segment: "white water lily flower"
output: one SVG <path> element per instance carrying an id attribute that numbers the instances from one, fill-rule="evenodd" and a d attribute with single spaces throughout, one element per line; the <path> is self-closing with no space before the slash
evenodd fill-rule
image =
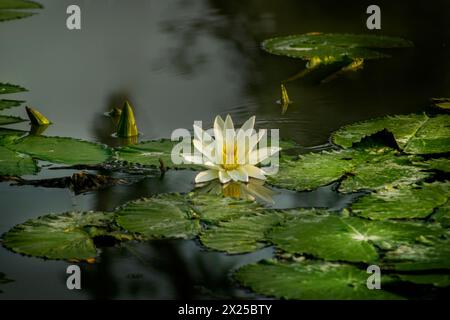
<path id="1" fill-rule="evenodd" d="M 228 114 L 225 121 L 219 116 L 215 117 L 214 128 L 214 138 L 198 126 L 194 125 L 194 132 L 195 136 L 193 143 L 197 153 L 196 155 L 187 155 L 183 154 L 184 159 L 190 162 L 204 166 L 209 169 L 200 173 L 195 177 L 195 182 L 199 183 L 213 180 L 218 178 L 222 184 L 231 181 L 237 181 L 248 182 L 250 177 L 262 180 L 266 180 L 266 175 L 271 174 L 268 170 L 255 166 L 280 151 L 279 147 L 271 147 L 257 148 L 258 144 L 265 134 L 265 130 L 255 134 L 254 125 L 256 120 L 254 116 L 247 120 L 239 130 L 235 130 L 231 117 Z"/>

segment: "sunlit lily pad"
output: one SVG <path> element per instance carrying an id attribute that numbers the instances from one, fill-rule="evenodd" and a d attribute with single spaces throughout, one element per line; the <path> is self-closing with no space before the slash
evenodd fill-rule
<path id="1" fill-rule="evenodd" d="M 38 169 L 35 161 L 29 156 L 12 151 L 4 147 L 0 146 L 0 176 L 19 176 L 24 175 L 33 174 L 37 173 Z"/>
<path id="2" fill-rule="evenodd" d="M 450 119 L 450 115 L 438 115 L 431 118 L 425 114 L 412 114 L 406 115 L 389 116 L 348 125 L 341 128 L 332 135 L 332 141 L 336 144 L 346 148 L 350 147 L 354 144 L 361 141 L 363 138 L 385 130 L 392 133 L 398 145 L 404 152 L 414 154 L 429 154 L 450 152 Z"/>
<path id="3" fill-rule="evenodd" d="M 425 243 L 411 243 L 402 245 L 395 249 L 387 252 L 384 258 L 384 262 L 385 268 L 391 268 L 400 271 L 411 271 L 434 270 L 446 270 L 450 269 L 450 245 L 449 234 L 447 234 L 447 239 L 434 239 L 430 241 L 425 241 Z"/>
<path id="4" fill-rule="evenodd" d="M 60 137 L 28 136 L 18 140 L 14 144 L 8 145 L 8 148 L 31 156 L 40 160 L 48 161 L 54 163 L 73 164 L 98 164 L 107 161 L 111 155 L 111 150 L 102 145 L 90 142 L 70 138 Z"/>
<path id="5" fill-rule="evenodd" d="M 279 172 L 268 179 L 269 183 L 279 187 L 301 191 L 314 189 L 340 180 L 339 192 L 352 192 L 365 189 L 376 189 L 383 188 L 387 185 L 394 186 L 413 183 L 428 177 L 431 173 L 424 172 L 410 162 L 416 158 L 400 155 L 397 151 L 387 148 L 361 148 L 308 154 L 300 156 L 299 160 L 282 159 Z"/>
<path id="6" fill-rule="evenodd" d="M 333 300 L 356 299 L 400 299 L 402 298 L 384 290 L 384 285 L 388 284 L 390 280 L 386 277 L 382 278 L 382 290 L 370 290 L 367 286 L 368 273 L 366 271 L 350 265 L 334 263 L 313 261 L 293 262 L 288 263 L 271 260 L 272 261 L 265 261 L 255 264 L 246 265 L 237 271 L 234 276 L 243 286 L 248 287 L 257 293 L 284 299 L 302 299 Z"/>
<path id="7" fill-rule="evenodd" d="M 372 50 L 379 48 L 392 48 L 411 47 L 413 44 L 409 41 L 400 38 L 368 35 L 336 34 L 310 33 L 308 34 L 296 35 L 274 38 L 265 40 L 262 44 L 263 49 L 273 54 L 286 56 L 294 58 L 309 59 L 316 57 L 323 59 L 331 57 L 337 59 L 348 57 L 352 59 L 362 58 L 365 59 L 373 59 L 386 57 L 389 55 Z"/>
<path id="8" fill-rule="evenodd" d="M 191 164 L 174 164 L 172 161 L 171 155 L 173 147 L 180 143 L 180 142 L 167 139 L 148 141 L 118 149 L 116 155 L 117 159 L 128 162 L 147 166 L 160 167 L 161 165 L 161 160 L 165 168 L 183 168 L 202 169 L 199 166 Z"/>
<path id="9" fill-rule="evenodd" d="M 375 222 L 354 217 L 343 217 L 335 215 L 325 216 L 312 215 L 299 217 L 273 229 L 268 237 L 277 247 L 289 253 L 310 254 L 328 260 L 338 260 L 354 262 L 364 262 L 368 263 L 376 261 L 379 257 L 377 247 L 387 249 L 403 243 L 413 242 L 443 235 L 443 230 L 416 223 L 382 222 Z"/>
<path id="10" fill-rule="evenodd" d="M 198 218 L 190 207 L 184 196 L 177 194 L 165 194 L 158 196 L 138 200 L 129 203 L 120 208 L 116 212 L 116 220 L 118 224 L 126 230 L 151 238 L 192 238 L 197 235 L 200 230 L 200 222 Z"/>
<path id="11" fill-rule="evenodd" d="M 13 251 L 22 254 L 51 259 L 59 259 L 68 260 L 72 259 L 81 260 L 85 260 L 95 258 L 97 251 L 94 244 L 93 237 L 104 235 L 112 234 L 111 226 L 113 217 L 113 213 L 91 212 L 87 213 L 72 212 L 58 215 L 52 214 L 29 220 L 23 224 L 19 224 L 3 235 L 3 245 Z"/>
<path id="12" fill-rule="evenodd" d="M 253 201 L 207 194 L 196 194 L 191 197 L 192 204 L 195 210 L 203 221 L 208 222 L 215 223 L 219 221 L 225 221 L 245 216 L 257 215 L 258 214 L 264 212 L 264 207 Z"/>
<path id="13" fill-rule="evenodd" d="M 39 9 L 43 7 L 36 2 L 21 0 L 2 0 L 0 3 L 0 21 L 4 21 L 23 18 L 28 17 L 34 15 L 34 12 L 24 11 L 20 9 Z"/>
<path id="14" fill-rule="evenodd" d="M 398 188 L 391 188 L 383 189 L 371 194 L 359 198 L 352 206 L 353 212 L 361 216 L 375 220 L 392 219 L 417 218 L 425 218 L 433 213 L 434 209 L 445 204 L 450 196 L 450 182 L 440 183 L 442 182 L 436 182 L 431 184 L 425 183 L 419 186 L 402 186 Z"/>

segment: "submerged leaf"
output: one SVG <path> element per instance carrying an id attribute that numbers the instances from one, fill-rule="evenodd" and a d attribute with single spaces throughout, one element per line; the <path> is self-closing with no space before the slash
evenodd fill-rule
<path id="1" fill-rule="evenodd" d="M 359 198 L 352 206 L 353 212 L 360 216 L 376 220 L 414 218 L 425 218 L 433 213 L 434 209 L 445 204 L 450 196 L 450 182 L 437 182 L 433 183 L 425 183 L 419 186 L 402 186 L 398 188 L 392 188 L 382 189 L 374 193 Z"/>
<path id="2" fill-rule="evenodd" d="M 38 168 L 35 162 L 31 157 L 9 150 L 4 147 L 0 146 L 0 176 L 20 176 L 24 175 L 35 174 L 38 172 Z"/>
<path id="3" fill-rule="evenodd" d="M 116 220 L 119 225 L 130 232 L 137 233 L 150 238 L 192 238 L 196 236 L 200 230 L 200 223 L 193 213 L 189 205 L 184 196 L 177 194 L 165 194 L 150 198 L 146 198 L 131 202 L 120 208 L 116 212 Z"/>
<path id="4" fill-rule="evenodd" d="M 70 138 L 60 137 L 28 136 L 18 140 L 14 144 L 8 145 L 8 148 L 31 156 L 40 160 L 48 161 L 53 163 L 74 164 L 98 164 L 107 161 L 111 155 L 110 149 L 102 145 L 90 142 Z"/>
<path id="5" fill-rule="evenodd" d="M 92 237 L 109 234 L 113 217 L 112 213 L 92 212 L 87 213 L 71 212 L 58 215 L 52 214 L 29 220 L 23 224 L 19 224 L 3 235 L 3 245 L 7 248 L 15 252 L 42 258 L 70 260 L 70 259 L 85 260 L 96 257 L 97 253 Z"/>
<path id="6" fill-rule="evenodd" d="M 387 185 L 395 186 L 412 183 L 424 179 L 432 173 L 422 172 L 420 168 L 412 165 L 411 160 L 418 160 L 414 157 L 402 156 L 396 151 L 387 147 L 381 148 L 371 147 L 334 151 L 324 151 L 320 153 L 310 153 L 302 156 L 297 160 L 282 158 L 280 162 L 280 168 L 277 174 L 268 178 L 269 183 L 279 187 L 297 190 L 297 191 L 310 190 L 341 180 L 339 191 L 344 192 L 352 192 L 365 189 L 376 189 L 383 188 Z"/>
<path id="7" fill-rule="evenodd" d="M 443 153 L 450 152 L 450 126 L 447 124 L 450 123 L 450 115 L 438 115 L 434 117 L 430 117 L 425 114 L 418 115 L 414 114 L 406 115 L 389 116 L 348 125 L 343 127 L 332 134 L 332 141 L 336 144 L 346 148 L 350 147 L 354 144 L 361 141 L 363 138 L 385 130 L 392 133 L 398 145 L 404 152 L 414 154 L 424 154 Z"/>
<path id="8" fill-rule="evenodd" d="M 444 229 L 434 228 L 419 223 L 381 222 L 374 222 L 354 217 L 343 217 L 335 215 L 324 216 L 310 215 L 296 218 L 274 228 L 269 235 L 269 239 L 279 248 L 290 253 L 309 254 L 328 260 L 335 260 L 370 263 L 375 261 L 380 257 L 375 246 L 386 249 L 406 243 L 416 242 L 419 238 L 422 240 L 443 235 Z"/>
<path id="9" fill-rule="evenodd" d="M 309 59 L 315 58 L 322 59 L 328 59 L 333 58 L 337 60 L 344 57 L 348 57 L 352 59 L 362 58 L 363 59 L 373 59 L 387 57 L 387 55 L 370 49 L 383 48 L 392 48 L 411 47 L 413 44 L 409 41 L 400 38 L 368 35 L 336 34 L 310 33 L 308 34 L 296 35 L 274 38 L 263 41 L 262 45 L 263 49 L 273 54 L 286 56 L 294 58 Z"/>
<path id="10" fill-rule="evenodd" d="M 388 284 L 390 280 L 386 277 L 382 277 L 383 289 L 379 290 L 370 290 L 367 286 L 367 281 L 368 275 L 366 271 L 350 265 L 334 263 L 313 261 L 293 262 L 288 263 L 272 260 L 270 261 L 265 261 L 255 264 L 246 265 L 237 271 L 233 276 L 244 286 L 249 287 L 257 293 L 284 299 L 308 299 L 332 300 L 355 299 L 400 299 L 402 298 L 384 290 L 384 285 Z"/>

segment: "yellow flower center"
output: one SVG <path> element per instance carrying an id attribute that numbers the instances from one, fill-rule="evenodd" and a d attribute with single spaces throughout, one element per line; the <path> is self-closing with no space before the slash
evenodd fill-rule
<path id="1" fill-rule="evenodd" d="M 237 159 L 237 145 L 233 143 L 233 146 L 228 146 L 228 149 L 226 144 L 224 144 L 222 150 L 222 154 L 223 162 L 222 166 L 226 171 L 238 169 L 239 165 Z"/>

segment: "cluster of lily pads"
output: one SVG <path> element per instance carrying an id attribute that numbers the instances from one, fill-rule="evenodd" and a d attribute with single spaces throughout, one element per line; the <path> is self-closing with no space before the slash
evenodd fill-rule
<path id="1" fill-rule="evenodd" d="M 272 186 L 300 191 L 307 191 L 335 183 L 337 192 L 363 192 L 361 196 L 348 208 L 337 213 L 323 208 L 277 210 L 268 208 L 258 202 L 193 191 L 188 194 L 162 194 L 129 202 L 110 212 L 75 212 L 45 215 L 16 226 L 2 236 L 3 246 L 17 253 L 50 259 L 94 261 L 98 254 L 97 240 L 106 237 L 120 241 L 140 241 L 165 238 L 197 239 L 207 248 L 233 254 L 241 254 L 255 251 L 268 246 L 276 247 L 275 257 L 271 260 L 244 266 L 233 275 L 236 280 L 260 294 L 291 299 L 355 298 L 386 299 L 403 297 L 388 289 L 400 282 L 405 282 L 442 287 L 449 287 L 450 251 L 450 183 L 446 179 L 450 170 L 448 155 L 450 151 L 450 115 L 443 113 L 428 115 L 424 113 L 386 117 L 348 125 L 333 133 L 331 139 L 335 147 L 331 150 L 297 156 L 294 152 L 298 146 L 291 142 L 283 141 L 279 173 L 268 180 Z M 30 135 L 14 130 L 0 129 L 0 175 L 25 175 L 38 173 L 38 160 L 59 164 L 105 165 L 113 160 L 157 168 L 162 162 L 167 169 L 200 169 L 194 165 L 174 165 L 171 161 L 171 152 L 176 142 L 168 140 L 149 141 L 115 149 L 95 143 L 68 138 Z M 383 273 L 382 290 L 369 290 L 366 285 L 367 275 L 365 268 L 372 264 L 379 265 Z"/>

